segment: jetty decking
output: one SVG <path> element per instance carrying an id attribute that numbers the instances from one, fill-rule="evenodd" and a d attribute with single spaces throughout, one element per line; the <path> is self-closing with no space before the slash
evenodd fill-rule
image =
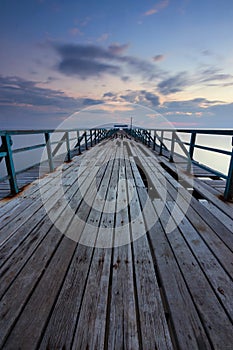
<path id="1" fill-rule="evenodd" d="M 102 142 L 56 171 L 34 182 L 26 189 L 12 199 L 0 201 L 0 277 L 0 347 L 4 349 L 149 349 L 222 349 L 232 349 L 233 339 L 233 288 L 232 284 L 233 268 L 233 204 L 221 201 L 222 185 L 220 180 L 200 180 L 179 172 L 177 182 L 177 166 L 157 156 L 145 146 L 127 138 L 113 139 Z M 61 183 L 63 191 L 58 190 Z"/>

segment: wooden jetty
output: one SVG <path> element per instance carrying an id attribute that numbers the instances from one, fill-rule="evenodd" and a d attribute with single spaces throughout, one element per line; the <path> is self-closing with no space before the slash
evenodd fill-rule
<path id="1" fill-rule="evenodd" d="M 160 156 L 144 145 L 130 138 L 111 138 L 100 143 L 68 163 L 64 163 L 55 171 L 34 182 L 13 198 L 0 201 L 0 277 L 0 348 L 5 349 L 133 349 L 162 349 L 206 349 L 231 350 L 233 342 L 233 253 L 233 204 L 222 200 L 223 181 L 212 178 L 202 181 L 178 170 L 177 165 Z M 62 184 L 63 192 L 58 191 L 58 183 Z"/>

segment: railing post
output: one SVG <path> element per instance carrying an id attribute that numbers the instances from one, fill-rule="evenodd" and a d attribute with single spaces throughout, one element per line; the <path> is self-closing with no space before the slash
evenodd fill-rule
<path id="1" fill-rule="evenodd" d="M 93 147 L 92 133 L 92 130 L 90 128 L 90 139 L 91 147 Z"/>
<path id="2" fill-rule="evenodd" d="M 164 132 L 162 129 L 161 133 L 160 146 L 160 150 L 159 155 L 162 155 L 163 141 Z"/>
<path id="3" fill-rule="evenodd" d="M 226 187 L 224 193 L 224 199 L 232 201 L 233 199 L 233 136 L 232 138 L 232 151 L 231 158 L 229 166 L 228 175 L 226 183 Z"/>
<path id="4" fill-rule="evenodd" d="M 195 145 L 196 139 L 196 132 L 192 132 L 190 142 L 189 151 L 189 155 L 187 167 L 187 171 L 189 174 L 191 170 L 191 166 L 193 158 Z"/>
<path id="5" fill-rule="evenodd" d="M 97 142 L 96 136 L 97 138 L 96 130 L 96 128 L 94 131 L 94 141 L 96 146 Z"/>
<path id="6" fill-rule="evenodd" d="M 53 160 L 52 151 L 50 139 L 50 133 L 45 132 L 47 133 L 43 134 L 45 135 L 45 139 L 47 151 L 49 166 L 50 172 L 53 172 L 54 171 L 54 167 Z"/>
<path id="7" fill-rule="evenodd" d="M 154 133 L 153 144 L 153 151 L 155 151 L 156 141 L 156 133 L 154 129 Z"/>
<path id="8" fill-rule="evenodd" d="M 71 154 L 70 147 L 69 136 L 69 132 L 67 132 L 65 133 L 66 137 L 66 141 L 67 153 L 67 161 L 70 162 L 71 160 Z"/>
<path id="9" fill-rule="evenodd" d="M 149 149 L 150 147 L 151 139 L 150 141 L 151 135 L 151 130 L 149 130 L 148 133 L 148 145 Z"/>
<path id="10" fill-rule="evenodd" d="M 80 136 L 80 133 L 78 131 L 79 134 L 78 141 L 79 155 L 83 154 L 82 153 L 81 148 Z"/>
<path id="11" fill-rule="evenodd" d="M 87 132 L 86 129 L 84 134 L 85 140 L 85 149 L 88 150 L 87 139 Z"/>
<path id="12" fill-rule="evenodd" d="M 97 130 L 96 135 L 96 142 L 98 145 L 99 141 L 99 130 Z"/>
<path id="13" fill-rule="evenodd" d="M 171 147 L 171 148 L 169 160 L 169 162 L 174 162 L 174 157 L 173 159 L 174 155 L 175 141 L 175 133 L 173 130 L 172 134 Z"/>
<path id="14" fill-rule="evenodd" d="M 15 170 L 13 158 L 12 151 L 11 147 L 12 143 L 10 135 L 6 134 L 8 135 L 2 136 L 2 143 L 4 150 L 7 154 L 5 157 L 5 161 L 8 175 L 9 177 L 9 181 L 12 195 L 13 194 L 17 194 L 19 191 L 17 183 Z"/>

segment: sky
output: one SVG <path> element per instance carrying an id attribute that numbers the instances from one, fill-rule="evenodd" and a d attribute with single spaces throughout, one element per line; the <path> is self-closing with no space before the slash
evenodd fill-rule
<path id="1" fill-rule="evenodd" d="M 55 128 L 66 125 L 78 128 L 87 127 L 94 127 L 111 123 L 129 123 L 131 116 L 135 125 L 151 128 L 160 127 L 191 128 L 233 128 L 233 0 L 117 0 L 84 0 L 0 0 L 0 129 L 42 129 Z"/>

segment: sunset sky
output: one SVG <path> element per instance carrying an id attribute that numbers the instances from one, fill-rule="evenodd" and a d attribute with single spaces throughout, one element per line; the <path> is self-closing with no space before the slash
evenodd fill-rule
<path id="1" fill-rule="evenodd" d="M 120 0 L 116 1 L 108 0 L 0 0 L 0 129 L 56 128 L 75 112 L 85 110 L 75 116 L 75 127 L 92 127 L 113 122 L 127 122 L 132 115 L 135 124 L 145 127 L 168 126 L 170 121 L 175 127 L 201 128 L 207 127 L 233 128 L 233 0 Z"/>

